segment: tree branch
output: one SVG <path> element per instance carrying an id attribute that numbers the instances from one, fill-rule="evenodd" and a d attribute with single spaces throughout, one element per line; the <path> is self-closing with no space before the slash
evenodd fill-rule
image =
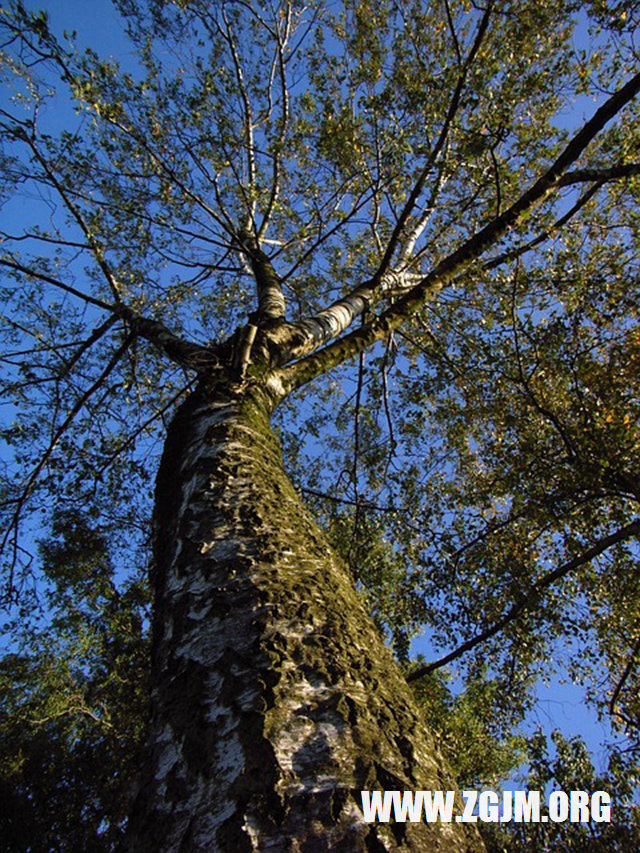
<path id="1" fill-rule="evenodd" d="M 596 182 L 603 183 L 622 178 L 640 175 L 640 163 L 628 163 L 626 164 L 617 164 L 613 166 L 601 169 L 597 168 L 591 168 L 577 169 L 566 173 L 558 182 L 558 186 L 562 187 L 585 182 Z"/>
<path id="2" fill-rule="evenodd" d="M 491 270 L 496 268 L 506 262 L 518 259 L 527 252 L 535 248 L 539 245 L 544 242 L 571 220 L 576 213 L 599 191 L 603 183 L 601 180 L 585 191 L 567 213 L 557 220 L 549 227 L 527 243 L 509 250 L 486 261 L 484 265 L 484 269 Z"/>
<path id="3" fill-rule="evenodd" d="M 250 99 L 245 82 L 241 61 L 238 54 L 236 42 L 231 30 L 224 3 L 221 9 L 221 15 L 225 25 L 224 30 L 216 19 L 216 25 L 221 36 L 227 42 L 233 63 L 238 89 L 243 106 L 244 116 L 243 122 L 245 138 L 245 151 L 247 159 L 247 181 L 250 192 L 249 198 L 245 195 L 245 191 L 241 181 L 237 181 L 248 205 L 246 227 L 247 231 L 253 224 L 256 205 L 256 201 L 252 198 L 256 183 L 256 168 L 253 113 Z"/>
<path id="4" fill-rule="evenodd" d="M 466 82 L 467 74 L 475 59 L 486 34 L 493 5 L 493 0 L 489 0 L 478 28 L 472 47 L 461 68 L 459 77 L 450 102 L 446 117 L 438 138 L 417 181 L 412 189 L 390 237 L 384 254 L 374 278 L 379 281 L 386 271 L 390 269 L 393 256 L 401 241 L 410 217 L 424 188 L 427 179 L 445 146 L 452 123 L 458 110 L 463 89 Z"/>
<path id="5" fill-rule="evenodd" d="M 9 258 L 5 257 L 0 259 L 0 265 L 21 273 L 29 277 L 35 278 L 48 283 L 71 295 L 72 295 L 88 303 L 110 312 L 116 311 L 116 307 L 99 299 L 84 293 L 52 276 L 25 266 Z"/>
<path id="6" fill-rule="evenodd" d="M 408 675 L 407 680 L 414 681 L 444 666 L 494 636 L 538 602 L 545 591 L 557 581 L 594 559 L 614 545 L 640 535 L 640 519 L 636 519 L 612 534 L 601 539 L 581 555 L 565 563 L 542 576 L 517 603 L 512 606 L 503 617 L 491 626 L 468 640 L 452 652 L 430 663 L 415 670 Z"/>
<path id="7" fill-rule="evenodd" d="M 277 63 L 282 102 L 279 133 L 273 149 L 272 179 L 268 202 L 257 235 L 259 241 L 265 236 L 269 222 L 280 193 L 281 161 L 286 136 L 289 123 L 290 100 L 286 72 L 286 62 L 284 54 L 291 32 L 291 4 L 287 4 L 286 15 L 284 26 L 284 35 L 280 31 L 280 24 L 276 23 L 274 35 L 277 47 Z"/>
<path id="8" fill-rule="evenodd" d="M 627 717 L 616 710 L 616 705 L 621 692 L 628 678 L 631 673 L 636 662 L 637 657 L 640 652 L 640 635 L 634 644 L 626 665 L 622 674 L 616 685 L 609 703 L 609 711 L 612 716 L 614 715 L 619 717 L 628 723 L 629 721 Z"/>
<path id="9" fill-rule="evenodd" d="M 640 72 L 606 101 L 572 138 L 550 168 L 502 214 L 494 218 L 442 261 L 403 297 L 366 324 L 320 350 L 281 370 L 280 378 L 289 389 L 299 387 L 325 371 L 329 370 L 385 337 L 401 325 L 421 308 L 427 300 L 441 290 L 493 245 L 528 212 L 558 190 L 569 167 L 574 163 L 603 128 L 640 90 Z M 354 290 L 350 298 L 371 299 L 374 281 L 369 281 Z M 347 306 L 350 296 L 340 301 Z"/>
<path id="10" fill-rule="evenodd" d="M 293 325 L 302 333 L 302 339 L 288 354 L 289 359 L 302 356 L 307 353 L 312 353 L 324 343 L 337 337 L 354 322 L 357 318 L 365 313 L 372 302 L 376 285 L 370 279 L 354 289 L 351 293 L 335 302 L 327 308 L 312 317 L 300 321 Z"/>
<path id="11" fill-rule="evenodd" d="M 214 348 L 193 343 L 175 334 L 159 321 L 141 316 L 125 305 L 116 310 L 118 315 L 126 321 L 134 334 L 144 338 L 163 351 L 170 359 L 184 367 L 199 371 L 211 369 L 219 364 L 217 353 Z"/>
<path id="12" fill-rule="evenodd" d="M 28 145 L 38 163 L 40 164 L 46 176 L 57 192 L 64 204 L 83 233 L 111 291 L 116 303 L 121 303 L 121 297 L 116 279 L 105 257 L 103 249 L 95 239 L 80 210 L 73 202 L 65 188 L 61 184 L 47 160 L 40 152 L 33 139 L 26 134 L 20 134 L 20 138 Z"/>
<path id="13" fill-rule="evenodd" d="M 0 551 L 4 550 L 13 531 L 17 531 L 20 523 L 20 517 L 25 504 L 30 495 L 37 480 L 45 466 L 48 462 L 60 440 L 76 416 L 92 396 L 103 384 L 121 360 L 133 340 L 133 335 L 131 331 L 120 344 L 97 379 L 75 402 L 59 427 L 55 431 L 47 448 L 27 479 L 26 483 L 19 497 L 14 501 L 15 507 L 10 522 L 0 543 Z M 13 585 L 12 575 L 9 579 L 9 586 Z"/>
<path id="14" fill-rule="evenodd" d="M 248 258 L 256 283 L 258 302 L 258 319 L 275 320 L 284 318 L 286 306 L 281 280 L 277 274 L 270 259 L 260 247 L 255 237 L 250 233 L 245 231 L 241 236 L 242 246 Z"/>
<path id="15" fill-rule="evenodd" d="M 166 353 L 170 358 L 183 366 L 198 370 L 215 366 L 218 362 L 214 349 L 190 342 L 172 333 L 168 328 L 158 321 L 140 316 L 130 308 L 122 303 L 112 305 L 82 292 L 47 274 L 30 268 L 8 258 L 0 258 L 0 265 L 50 284 L 65 292 L 111 313 L 117 317 L 124 319 L 135 333 L 153 343 Z"/>

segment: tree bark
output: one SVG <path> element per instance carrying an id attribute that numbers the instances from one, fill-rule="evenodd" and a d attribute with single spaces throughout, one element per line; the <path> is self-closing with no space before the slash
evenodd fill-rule
<path id="1" fill-rule="evenodd" d="M 345 566 L 338 560 L 304 508 L 283 469 L 279 446 L 270 428 L 271 398 L 257 386 L 240 394 L 201 386 L 180 408 L 170 428 L 157 482 L 153 584 L 155 593 L 151 716 L 146 756 L 127 835 L 129 851 L 161 853 L 172 851 L 384 851 L 478 851 L 484 849 L 472 826 L 453 823 L 366 824 L 361 813 L 360 790 L 406 790 L 453 789 L 453 781 L 424 726 L 407 687 L 379 633 L 367 615 Z"/>

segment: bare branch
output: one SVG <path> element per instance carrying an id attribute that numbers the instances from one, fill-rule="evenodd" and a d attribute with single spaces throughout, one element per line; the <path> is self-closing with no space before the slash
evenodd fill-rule
<path id="1" fill-rule="evenodd" d="M 455 29 L 448 0 L 444 0 L 447 21 L 457 58 L 458 64 L 461 65 L 463 61 L 458 38 Z"/>
<path id="2" fill-rule="evenodd" d="M 25 232 L 20 235 L 13 235 L 1 230 L 0 235 L 1 241 L 14 242 L 21 242 L 25 240 L 32 239 L 55 245 L 63 246 L 85 250 L 92 248 L 88 243 L 81 243 L 76 241 L 59 239 L 50 236 L 46 234 L 41 234 L 34 232 Z"/>
<path id="3" fill-rule="evenodd" d="M 82 231 L 102 272 L 116 302 L 121 303 L 121 297 L 116 279 L 105 257 L 103 249 L 96 240 L 86 222 L 80 210 L 73 202 L 66 189 L 62 185 L 48 162 L 39 150 L 34 140 L 26 134 L 20 134 L 20 138 L 28 145 L 34 156 L 43 169 L 48 179 L 59 195 L 68 210 Z"/>
<path id="4" fill-rule="evenodd" d="M 71 286 L 43 272 L 27 267 L 8 257 L 0 258 L 0 265 L 22 273 L 28 277 L 37 279 L 50 284 L 65 292 L 78 298 L 87 303 L 99 307 L 104 310 L 112 312 L 116 311 L 116 307 L 99 299 L 82 292 Z"/>
<path id="5" fill-rule="evenodd" d="M 570 460 L 575 460 L 578 456 L 575 446 L 560 420 L 553 411 L 545 406 L 531 388 L 530 377 L 526 376 L 523 366 L 518 328 L 519 322 L 516 309 L 517 277 L 517 268 L 513 278 L 513 283 L 510 307 L 517 367 L 519 381 L 525 392 L 527 398 L 538 413 L 554 427 L 561 439 Z"/>
<path id="6" fill-rule="evenodd" d="M 116 315 L 112 313 L 103 323 L 96 327 L 89 337 L 78 347 L 69 360 L 64 360 L 63 372 L 60 375 L 60 379 L 64 376 L 69 375 L 71 371 L 86 352 L 100 339 L 108 332 L 118 319 Z"/>
<path id="7" fill-rule="evenodd" d="M 565 214 L 533 239 L 522 245 L 509 250 L 485 262 L 484 269 L 491 270 L 496 268 L 504 263 L 518 259 L 527 252 L 535 248 L 546 240 L 559 230 L 573 218 L 599 190 L 602 185 L 601 181 L 587 190 Z"/>
<path id="8" fill-rule="evenodd" d="M 186 367 L 198 370 L 212 367 L 218 363 L 213 349 L 194 344 L 176 335 L 160 322 L 149 318 L 142 317 L 124 304 L 111 305 L 82 292 L 47 274 L 27 267 L 7 258 L 0 258 L 0 265 L 19 272 L 52 285 L 69 294 L 112 313 L 114 317 L 126 320 L 137 335 L 145 338 L 160 348 L 173 360 Z M 109 326 L 114 322 L 110 319 L 104 324 Z"/>
<path id="9" fill-rule="evenodd" d="M 548 228 L 536 237 L 519 247 L 514 248 L 495 257 L 485 263 L 484 268 L 488 270 L 494 269 L 503 263 L 516 259 L 541 244 L 570 221 L 573 217 L 600 189 L 605 183 L 627 177 L 631 177 L 640 174 L 640 164 L 621 164 L 603 169 L 587 169 L 573 170 L 564 175 L 557 186 L 561 187 L 594 181 L 594 185 L 584 192 L 567 213 L 557 220 Z"/>
<path id="10" fill-rule="evenodd" d="M 275 34 L 277 49 L 277 55 L 276 59 L 282 100 L 280 124 L 280 131 L 274 147 L 273 158 L 271 188 L 269 197 L 261 224 L 258 230 L 257 236 L 259 241 L 264 237 L 275 205 L 280 193 L 280 180 L 281 160 L 289 122 L 289 95 L 286 71 L 286 62 L 284 54 L 291 32 L 291 5 L 288 3 L 283 36 L 278 26 Z"/>
<path id="11" fill-rule="evenodd" d="M 133 446 L 139 436 L 148 430 L 155 421 L 162 419 L 167 412 L 171 410 L 180 398 L 192 387 L 193 383 L 189 383 L 181 388 L 178 392 L 171 396 L 167 402 L 147 419 L 132 433 L 127 436 L 126 440 L 122 442 L 112 454 L 104 460 L 97 472 L 99 476 L 120 456 L 125 448 Z"/>
<path id="12" fill-rule="evenodd" d="M 220 34 L 227 43 L 231 55 L 237 83 L 243 105 L 244 115 L 245 151 L 247 159 L 247 183 L 250 191 L 255 188 L 256 180 L 256 169 L 253 116 L 251 101 L 245 84 L 242 66 L 225 8 L 223 3 L 221 13 L 225 26 L 224 30 L 216 19 L 216 25 Z M 244 227 L 248 229 L 253 225 L 256 203 L 254 198 L 249 204 L 247 214 L 247 220 Z"/>
<path id="13" fill-rule="evenodd" d="M 215 179 L 214 186 L 219 212 L 205 201 L 181 179 L 176 170 L 171 168 L 166 158 L 155 152 L 148 142 L 146 136 L 137 130 L 133 124 L 127 125 L 109 115 L 104 120 L 124 133 L 140 145 L 153 161 L 159 171 L 165 175 L 198 207 L 202 210 L 227 233 L 234 238 L 236 234 L 236 229 L 227 213 L 219 194 Z M 189 153 L 194 163 L 199 162 Z"/>
<path id="14" fill-rule="evenodd" d="M 568 172 L 562 177 L 558 183 L 560 187 L 572 185 L 578 183 L 590 182 L 594 181 L 602 183 L 627 177 L 631 177 L 640 175 L 640 163 L 629 163 L 625 164 L 618 164 L 605 168 L 590 168 L 578 169 Z"/>

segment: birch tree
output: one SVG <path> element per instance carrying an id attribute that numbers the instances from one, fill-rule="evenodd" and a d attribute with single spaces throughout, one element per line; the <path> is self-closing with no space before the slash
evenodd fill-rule
<path id="1" fill-rule="evenodd" d="M 482 655 L 511 689 L 517 709 L 556 637 L 596 635 L 610 679 L 605 699 L 624 727 L 638 718 L 631 689 L 639 644 L 634 549 L 638 533 L 638 90 L 634 4 L 554 2 L 326 2 L 116 0 L 128 45 L 119 59 L 80 49 L 45 16 L 12 2 L 0 15 L 6 97 L 2 107 L 4 360 L 10 412 L 4 436 L 12 450 L 2 488 L 6 604 L 26 608 L 38 592 L 35 536 L 63 511 L 82 514 L 115 551 L 118 567 L 140 565 L 152 543 L 150 718 L 127 834 L 130 850 L 481 850 L 477 832 L 465 824 L 366 824 L 360 809 L 361 789 L 453 789 L 453 779 L 384 637 L 406 661 L 411 636 L 427 622 L 443 655 L 407 671 L 414 683 L 467 652 L 476 670 Z"/>

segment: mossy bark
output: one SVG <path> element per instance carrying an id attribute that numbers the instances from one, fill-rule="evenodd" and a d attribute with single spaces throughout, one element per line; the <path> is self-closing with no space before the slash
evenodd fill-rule
<path id="1" fill-rule="evenodd" d="M 127 836 L 130 851 L 231 851 L 477 851 L 483 849 L 475 830 L 464 824 L 365 824 L 360 809 L 362 789 L 452 789 L 453 782 L 412 702 L 410 692 L 359 599 L 349 575 L 301 503 L 283 469 L 279 446 L 269 426 L 272 405 L 267 393 L 255 387 L 240 394 L 200 389 L 181 407 L 170 429 L 157 483 L 152 717 L 145 765 Z"/>

